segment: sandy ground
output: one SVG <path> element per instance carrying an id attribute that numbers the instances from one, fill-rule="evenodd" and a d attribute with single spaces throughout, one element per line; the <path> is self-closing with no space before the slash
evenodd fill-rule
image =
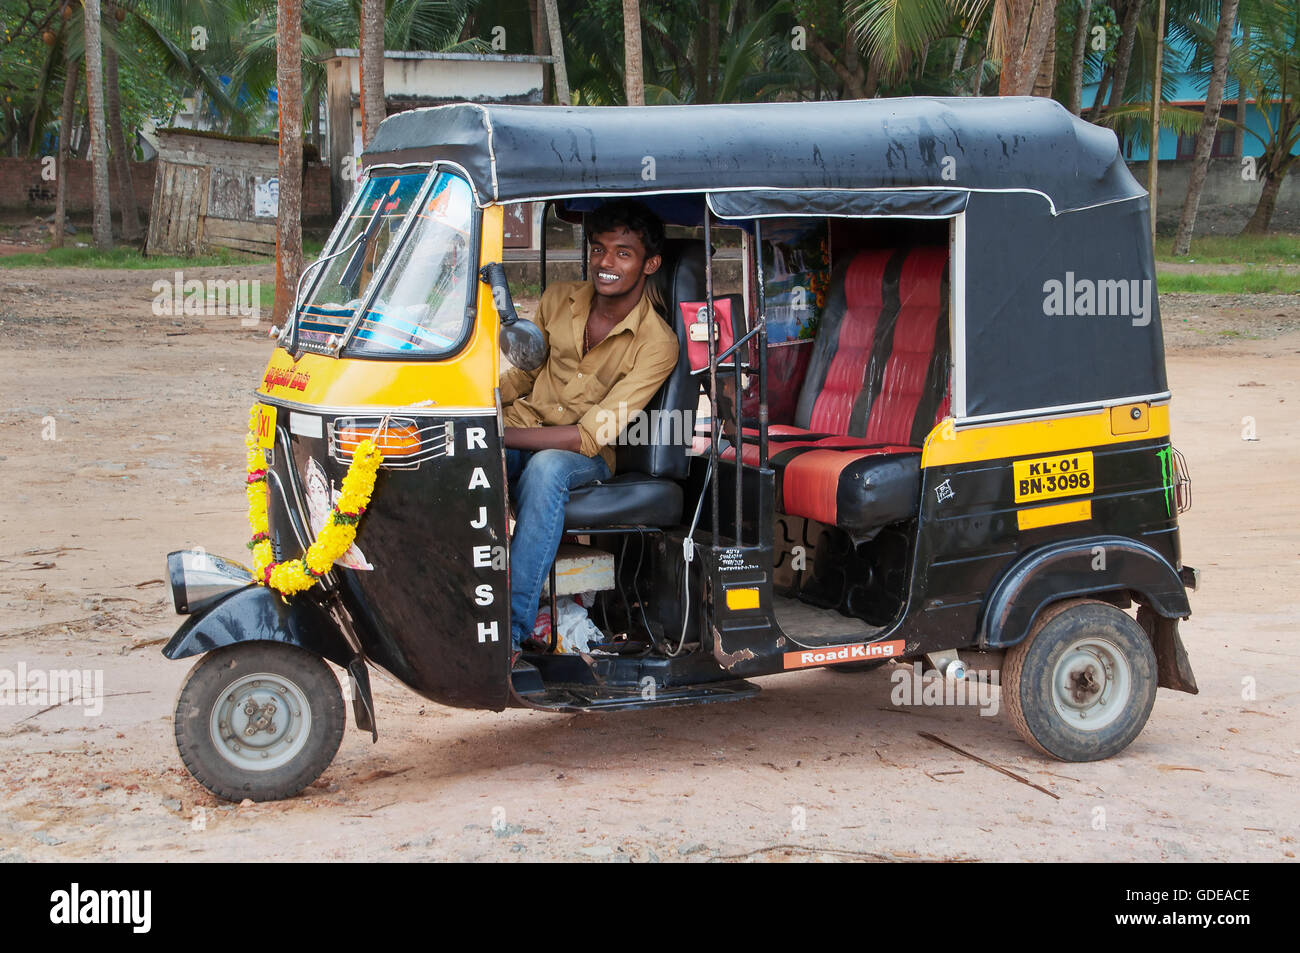
<path id="1" fill-rule="evenodd" d="M 247 532 L 241 483 L 242 437 L 252 389 L 270 349 L 264 328 L 242 328 L 237 319 L 153 316 L 150 271 L 0 270 L 0 463 L 6 505 L 0 508 L 0 666 L 102 671 L 102 712 L 78 706 L 0 705 L 0 860 L 437 859 L 654 861 L 747 859 L 1158 860 L 1287 860 L 1295 858 L 1300 745 L 1295 719 L 1300 697 L 1297 471 L 1300 467 L 1300 298 L 1164 298 L 1176 441 L 1191 463 L 1196 505 L 1183 521 L 1184 558 L 1204 572 L 1183 635 L 1202 690 L 1197 697 L 1161 690 L 1145 733 L 1123 754 L 1100 764 L 1068 765 L 1044 760 L 1022 744 L 1004 714 L 983 718 L 975 707 L 895 707 L 887 670 L 853 675 L 816 670 L 763 680 L 759 698 L 738 704 L 595 716 L 464 712 L 431 705 L 381 675 L 376 680 L 380 743 L 349 726 L 338 757 L 315 787 L 287 802 L 240 807 L 214 799 L 187 775 L 174 749 L 170 712 L 188 664 L 163 660 L 158 649 L 178 624 L 162 581 L 166 551 L 196 545 L 240 558 Z M 1024 777 L 1030 787 L 922 737 L 927 732 Z M 224 274 L 272 280 L 268 270 Z"/>

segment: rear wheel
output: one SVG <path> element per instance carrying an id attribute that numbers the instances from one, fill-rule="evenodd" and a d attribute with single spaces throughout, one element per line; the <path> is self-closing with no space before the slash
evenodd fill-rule
<path id="1" fill-rule="evenodd" d="M 1028 636 L 1008 652 L 1002 668 L 1002 699 L 1016 729 L 1027 742 L 1048 755 L 1070 762 L 1101 760 L 1124 750 L 1141 732 L 1153 707 L 1157 683 L 1156 657 L 1149 636 L 1133 618 L 1115 606 L 1095 600 L 1072 600 L 1047 608 L 1035 622 Z"/>
<path id="2" fill-rule="evenodd" d="M 177 748 L 188 770 L 209 791 L 228 800 L 276 800 L 292 796 L 316 780 L 330 764 L 341 743 L 345 723 L 344 706 L 336 678 L 322 659 L 302 649 L 281 643 L 257 642 L 229 646 L 207 654 L 193 666 L 178 696 L 174 720 Z"/>

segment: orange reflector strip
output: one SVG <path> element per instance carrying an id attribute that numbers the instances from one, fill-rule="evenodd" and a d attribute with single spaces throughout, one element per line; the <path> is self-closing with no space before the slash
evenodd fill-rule
<path id="1" fill-rule="evenodd" d="M 726 605 L 729 610 L 735 611 L 739 610 L 756 609 L 760 607 L 759 592 L 758 588 L 735 588 L 726 591 Z"/>
<path id="2" fill-rule="evenodd" d="M 1018 529 L 1023 530 L 1091 519 L 1091 500 L 1085 500 L 1054 505 L 1023 509 L 1017 512 Z"/>
<path id="3" fill-rule="evenodd" d="M 420 451 L 421 441 L 417 428 L 410 425 L 391 426 L 381 433 L 377 428 L 352 427 L 338 431 L 336 435 L 338 447 L 342 452 L 351 455 L 365 438 L 374 441 L 377 448 L 386 457 L 415 455 Z"/>

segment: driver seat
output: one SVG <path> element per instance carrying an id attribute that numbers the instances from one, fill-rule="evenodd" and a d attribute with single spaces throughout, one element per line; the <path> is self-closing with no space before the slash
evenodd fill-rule
<path id="1" fill-rule="evenodd" d="M 650 417 L 650 441 L 633 447 L 621 442 L 616 446 L 616 472 L 612 479 L 573 489 L 565 512 L 565 532 L 629 526 L 658 527 L 675 525 L 682 521 L 684 495 L 680 481 L 687 477 L 694 416 L 698 405 L 699 381 L 690 374 L 686 331 L 679 304 L 704 299 L 705 245 L 701 239 L 665 239 L 661 268 L 648 280 L 655 284 L 667 313 L 660 314 L 673 329 L 679 342 L 678 364 L 644 410 Z"/>

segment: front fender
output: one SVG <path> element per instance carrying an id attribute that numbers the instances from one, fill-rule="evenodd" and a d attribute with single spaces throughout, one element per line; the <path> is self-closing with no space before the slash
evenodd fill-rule
<path id="1" fill-rule="evenodd" d="M 1191 614 L 1187 594 L 1178 572 L 1159 552 L 1134 539 L 1116 536 L 1101 536 L 1052 544 L 1026 553 L 996 584 L 985 605 L 979 633 L 982 648 L 1008 648 L 1019 643 L 1027 635 L 1038 613 L 1049 604 L 1064 599 L 1120 590 L 1132 591 L 1161 618 L 1182 618 Z"/>
<path id="2" fill-rule="evenodd" d="M 357 655 L 329 613 L 310 599 L 297 597 L 285 600 L 277 593 L 264 586 L 251 584 L 234 591 L 205 610 L 190 616 L 163 649 L 163 656 L 172 660 L 189 657 L 241 642 L 262 641 L 284 642 L 300 647 L 346 669 Z"/>

